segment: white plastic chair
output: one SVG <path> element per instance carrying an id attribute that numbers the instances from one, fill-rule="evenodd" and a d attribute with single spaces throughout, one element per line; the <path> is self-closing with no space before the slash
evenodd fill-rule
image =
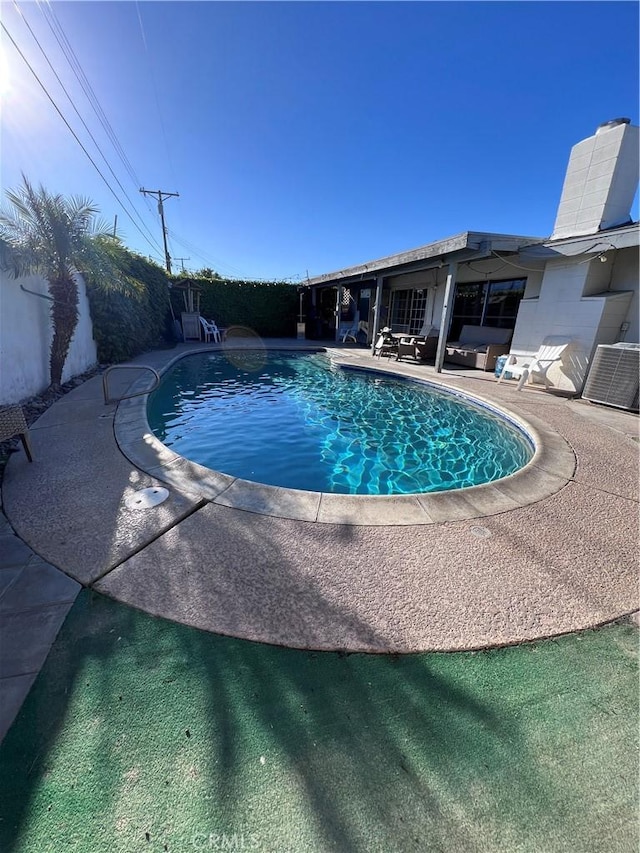
<path id="1" fill-rule="evenodd" d="M 350 339 L 356 344 L 358 341 L 358 335 L 361 331 L 368 337 L 368 321 L 359 321 L 346 330 L 342 338 L 343 343 Z"/>
<path id="2" fill-rule="evenodd" d="M 508 355 L 497 382 L 501 382 L 507 372 L 514 378 L 519 379 L 516 390 L 520 391 L 527 382 L 532 373 L 541 376 L 546 388 L 550 387 L 550 383 L 547 378 L 547 372 L 552 365 L 561 360 L 563 354 L 571 342 L 573 338 L 561 336 L 550 336 L 545 338 L 534 356 L 517 356 L 513 354 Z M 519 358 L 524 359 L 521 363 L 517 363 Z"/>
<path id="3" fill-rule="evenodd" d="M 357 340 L 358 327 L 357 326 L 352 326 L 344 331 L 342 338 L 343 343 L 350 339 L 355 343 Z"/>
<path id="4" fill-rule="evenodd" d="M 338 333 L 338 337 L 343 343 L 350 339 L 357 343 L 359 313 L 357 311 L 354 317 L 351 321 L 347 321 L 341 324 Z"/>
<path id="5" fill-rule="evenodd" d="M 207 343 L 212 337 L 214 342 L 221 343 L 221 333 L 214 321 L 207 321 L 204 317 L 200 316 L 199 319 L 202 326 L 205 339 Z"/>

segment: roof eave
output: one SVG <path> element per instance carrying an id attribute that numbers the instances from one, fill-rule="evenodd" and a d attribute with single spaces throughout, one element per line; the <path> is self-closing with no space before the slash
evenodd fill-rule
<path id="1" fill-rule="evenodd" d="M 598 255 L 611 249 L 633 248 L 640 246 L 640 222 L 631 222 L 624 225 L 595 232 L 591 234 L 572 237 L 566 237 L 554 240 L 549 239 L 536 246 L 532 246 L 531 252 L 527 252 L 528 256 L 544 259 L 548 259 L 559 256 L 569 257 L 579 255 Z"/>
<path id="2" fill-rule="evenodd" d="M 382 258 L 359 265 L 310 278 L 305 284 L 309 286 L 316 286 L 324 284 L 343 283 L 412 271 L 440 265 L 445 261 L 467 260 L 490 256 L 492 251 L 515 252 L 525 246 L 542 243 L 545 238 L 482 232 L 465 231 L 457 235 L 404 252 Z"/>

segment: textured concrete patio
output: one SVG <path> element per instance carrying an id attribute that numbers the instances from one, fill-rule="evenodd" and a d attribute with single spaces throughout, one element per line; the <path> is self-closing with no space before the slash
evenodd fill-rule
<path id="1" fill-rule="evenodd" d="M 331 350 L 345 363 L 443 383 L 497 405 L 531 427 L 541 446 L 527 471 L 494 485 L 436 496 L 385 499 L 326 496 L 269 489 L 208 472 L 160 448 L 150 436 L 138 401 L 105 405 L 99 376 L 85 383 L 50 408 L 30 431 L 36 460 L 30 465 L 22 451 L 11 458 L 3 483 L 4 511 L 8 519 L 3 536 L 14 554 L 0 574 L 4 591 L 0 606 L 9 619 L 0 677 L 14 679 L 17 697 L 34 677 L 81 583 L 155 615 L 211 631 L 293 647 L 388 652 L 473 649 L 537 639 L 602 624 L 638 610 L 638 416 L 566 399 L 531 388 L 516 393 L 514 384 L 497 384 L 491 374 L 446 369 L 439 375 L 427 366 L 374 360 L 366 350 L 354 347 Z M 125 499 L 147 486 L 168 486 L 170 499 L 152 510 L 128 510 Z M 175 350 L 150 353 L 137 361 L 160 370 L 179 354 L 203 347 L 184 345 Z M 133 377 L 124 371 L 113 375 L 113 394 L 122 393 Z M 297 345 L 291 341 L 269 341 L 270 347 Z M 31 621 L 37 644 L 24 635 Z M 14 634 L 11 619 L 21 626 Z"/>

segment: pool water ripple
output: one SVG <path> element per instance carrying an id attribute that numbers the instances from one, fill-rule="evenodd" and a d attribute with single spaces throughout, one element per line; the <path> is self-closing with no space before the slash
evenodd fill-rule
<path id="1" fill-rule="evenodd" d="M 380 376 L 374 372 L 342 370 L 323 354 L 271 353 L 258 362 L 255 355 L 235 356 L 232 363 L 221 353 L 183 357 L 163 378 L 160 388 L 149 397 L 148 412 L 149 424 L 158 438 L 179 454 L 214 470 L 271 485 L 340 494 L 397 495 L 465 488 L 505 477 L 524 466 L 534 454 L 528 437 L 498 414 L 427 384 Z"/>

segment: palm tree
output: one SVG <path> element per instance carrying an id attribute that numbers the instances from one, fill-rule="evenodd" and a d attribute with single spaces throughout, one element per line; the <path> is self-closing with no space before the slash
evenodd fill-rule
<path id="1" fill-rule="evenodd" d="M 16 278 L 26 275 L 40 275 L 47 280 L 50 298 L 53 335 L 50 353 L 50 380 L 52 388 L 59 386 L 71 341 L 78 322 L 79 296 L 76 273 L 88 274 L 94 284 L 101 287 L 127 289 L 132 284 L 118 266 L 113 237 L 108 232 L 104 223 L 97 220 L 98 209 L 89 200 L 78 197 L 67 198 L 59 194 L 51 194 L 41 186 L 36 191 L 23 174 L 23 184 L 19 189 L 5 193 L 12 208 L 0 210 L 0 266 Z"/>

